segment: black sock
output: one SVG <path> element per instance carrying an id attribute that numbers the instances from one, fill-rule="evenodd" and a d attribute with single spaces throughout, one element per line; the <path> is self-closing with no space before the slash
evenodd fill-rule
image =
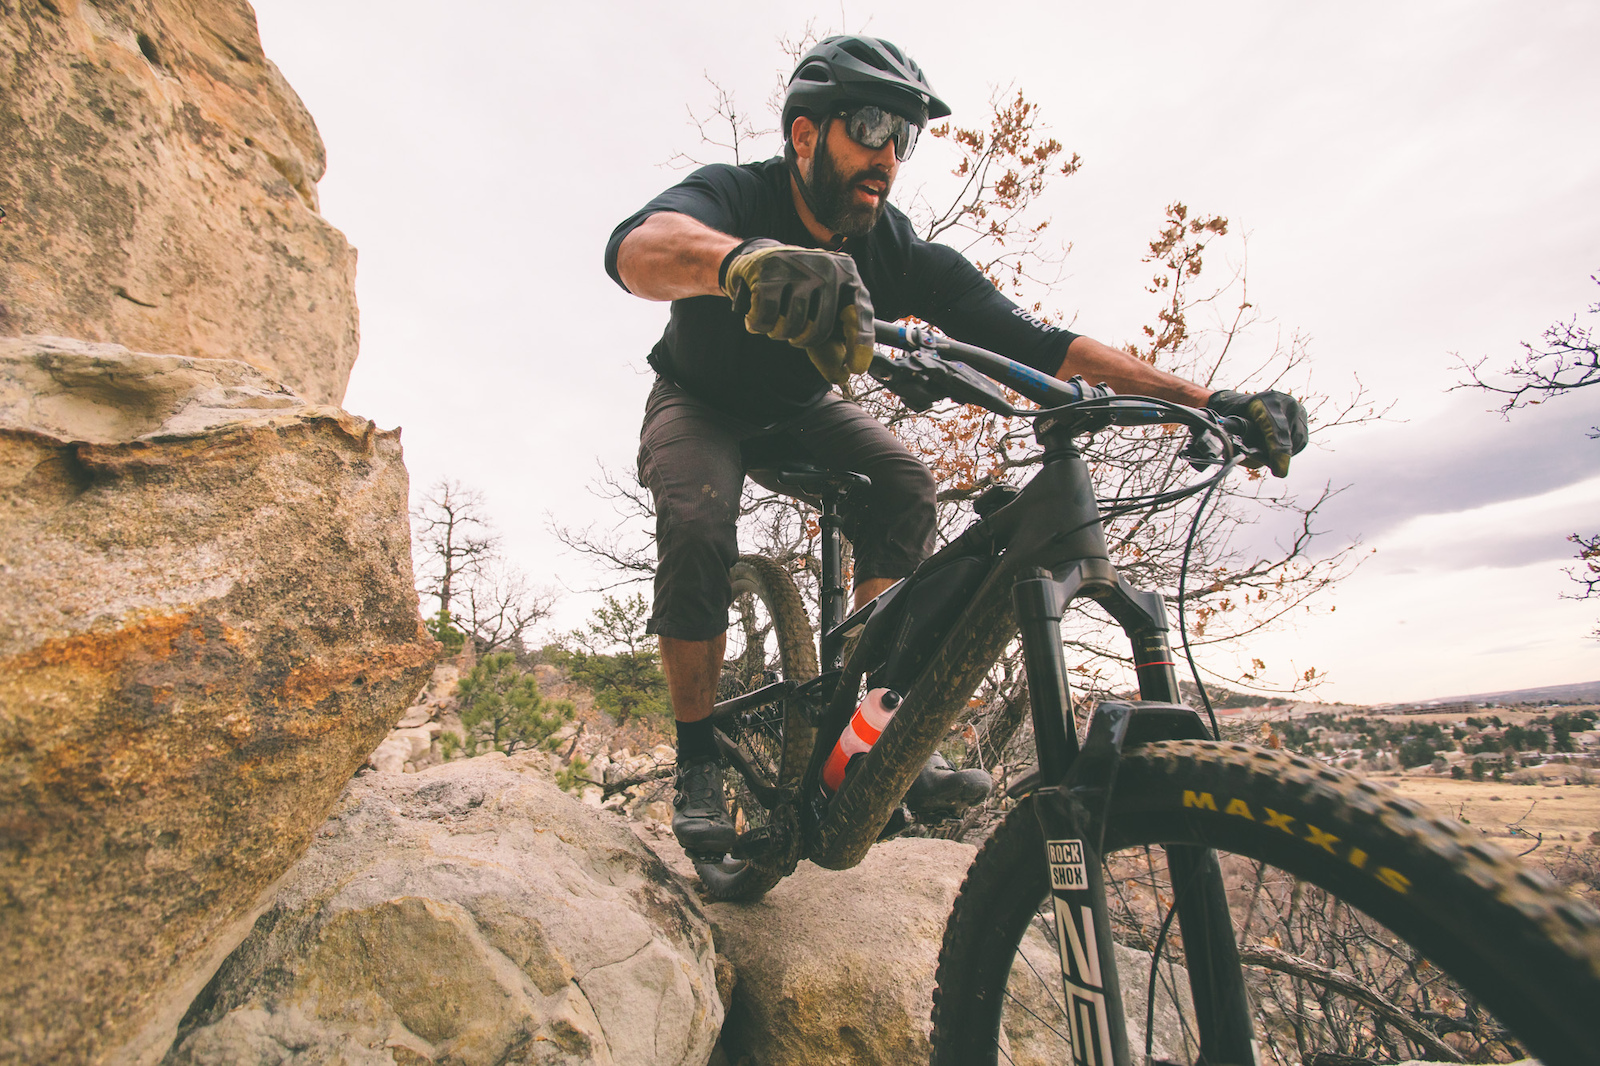
<path id="1" fill-rule="evenodd" d="M 710 718 L 694 722 L 675 721 L 677 736 L 677 762 L 679 766 L 687 766 L 695 763 L 718 760 L 720 754 L 713 738 L 713 726 Z"/>

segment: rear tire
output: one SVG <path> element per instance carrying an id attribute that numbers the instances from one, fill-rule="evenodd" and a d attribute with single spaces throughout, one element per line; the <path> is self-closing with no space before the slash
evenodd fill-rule
<path id="1" fill-rule="evenodd" d="M 735 599 L 730 610 L 729 646 L 717 698 L 723 701 L 779 680 L 806 681 L 819 675 L 816 645 L 800 592 L 787 572 L 767 558 L 744 556 L 730 569 Z M 790 700 L 715 718 L 716 727 L 743 750 L 762 774 L 763 782 L 789 792 L 798 787 L 810 759 L 815 730 L 796 701 Z M 715 862 L 695 860 L 695 866 L 708 896 L 721 900 L 753 900 L 761 897 L 793 868 L 790 862 L 754 862 L 727 857 Z M 769 812 L 760 804 L 738 772 L 730 768 L 724 774 L 730 810 L 740 831 L 769 825 Z"/>
<path id="2" fill-rule="evenodd" d="M 1131 748 L 1122 758 L 1107 827 L 1107 893 L 1119 939 L 1157 940 L 1146 931 L 1167 911 L 1158 876 L 1143 884 L 1143 847 L 1168 844 L 1216 847 L 1222 856 L 1263 1061 L 1317 1061 L 1320 1051 L 1346 1053 L 1350 1033 L 1369 1045 L 1348 1061 L 1445 1058 L 1423 1038 L 1406 1034 L 1404 1015 L 1483 1062 L 1535 1055 L 1547 1066 L 1591 1064 L 1600 1040 L 1600 914 L 1463 827 L 1354 775 L 1285 753 L 1211 742 L 1171 741 Z M 1048 1015 L 1062 996 L 1043 838 L 1031 800 L 1013 810 L 977 855 L 952 910 L 939 963 L 933 1020 L 934 1066 L 995 1064 L 1004 1042 L 1007 1062 L 1072 1062 L 1066 1043 L 1049 1047 L 1066 1028 L 1065 1018 Z M 1123 982 L 1130 1030 L 1144 1028 L 1147 980 Z M 1385 1016 L 1358 998 L 1376 987 L 1400 1010 Z M 1343 999 L 1335 974 L 1360 974 L 1353 1000 Z M 1336 929 L 1337 936 L 1296 941 L 1297 931 Z M 1196 1047 L 1166 1048 L 1165 1056 L 1192 1062 Z M 1143 1039 L 1129 1036 L 1133 1061 L 1143 1061 Z M 1182 1011 L 1183 992 L 1173 991 L 1163 1009 Z M 1287 1001 L 1280 990 L 1301 981 Z M 1438 969 L 1461 987 L 1448 987 Z"/>

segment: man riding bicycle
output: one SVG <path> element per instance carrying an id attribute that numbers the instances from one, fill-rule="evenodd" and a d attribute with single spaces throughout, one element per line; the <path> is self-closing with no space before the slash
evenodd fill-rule
<path id="1" fill-rule="evenodd" d="M 782 436 L 827 468 L 858 470 L 872 480 L 842 518 L 854 551 L 854 600 L 858 608 L 913 571 L 935 548 L 934 477 L 882 424 L 830 387 L 868 369 L 873 349 L 873 320 L 917 316 L 958 339 L 999 351 L 1052 375 L 1107 383 L 1119 393 L 1150 395 L 1249 419 L 1260 432 L 1269 467 L 1280 478 L 1306 442 L 1306 417 L 1298 401 L 1284 393 L 1216 391 L 1167 373 L 1119 349 L 1043 322 L 1012 303 L 955 249 L 919 240 L 905 214 L 887 203 L 892 185 L 926 123 L 951 114 L 914 61 L 884 39 L 844 36 L 822 40 L 801 58 L 788 84 L 782 110 L 784 156 L 751 165 L 708 165 L 664 192 L 616 228 L 605 249 L 608 274 L 628 291 L 645 299 L 673 301 L 669 324 L 648 358 L 658 377 L 647 402 L 638 457 L 638 477 L 652 492 L 657 509 L 655 599 L 648 631 L 658 636 L 679 738 L 674 834 L 691 853 L 721 853 L 737 836 L 722 795 L 719 757 L 709 717 L 722 667 L 742 483 L 741 444 L 759 437 Z M 978 801 L 990 788 L 983 771 L 955 771 L 934 755 L 906 798 L 913 810 L 951 809 Z"/>

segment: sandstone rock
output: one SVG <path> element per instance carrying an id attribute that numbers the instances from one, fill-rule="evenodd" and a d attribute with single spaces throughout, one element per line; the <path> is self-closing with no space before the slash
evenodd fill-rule
<path id="1" fill-rule="evenodd" d="M 261 48 L 253 12 L 245 0 L 122 0 L 116 4 L 42 0 L 8 5 L 0 22 L 0 206 L 7 213 L 0 230 L 0 335 L 56 333 L 188 356 L 242 360 L 265 367 L 301 395 L 317 403 L 340 404 L 358 350 L 354 289 L 355 251 L 318 213 L 316 185 L 326 166 L 323 146 L 311 116 Z"/>
<path id="2" fill-rule="evenodd" d="M 397 436 L 333 408 L 307 406 L 276 382 L 244 364 L 132 353 L 115 346 L 27 338 L 0 342 L 0 812 L 0 899 L 0 1060 L 99 1061 L 161 1019 L 166 998 L 208 964 L 218 938 L 301 853 L 347 780 L 422 685 L 436 645 L 420 631 L 409 563 L 407 484 Z"/>
<path id="3" fill-rule="evenodd" d="M 398 729 L 416 728 L 428 724 L 432 718 L 429 708 L 424 705 L 414 705 L 404 713 L 397 725 Z"/>
<path id="4" fill-rule="evenodd" d="M 872 1066 L 927 1061 L 935 971 L 949 910 L 976 849 L 969 845 L 935 839 L 900 838 L 875 845 L 863 863 L 847 871 L 825 871 L 806 862 L 762 900 L 752 904 L 708 903 L 718 951 L 732 963 L 738 976 L 719 1047 L 727 1061 L 762 1066 Z M 1001 1061 L 1053 1066 L 1061 1061 L 1059 1037 L 1015 1011 Z M 1143 1056 L 1145 1000 L 1151 956 L 1117 945 L 1131 1044 Z M 1183 1027 L 1169 990 L 1158 991 L 1153 1046 L 1155 1057 L 1184 1061 Z M 641 826 L 635 832 L 686 880 L 693 877 L 692 865 L 666 829 Z M 1045 997 L 1060 997 L 1060 988 L 1013 975 L 1012 992 L 1044 1018 L 1060 1013 Z M 1053 976 L 1060 970 L 1053 944 L 1034 931 L 1022 947 L 1037 973 Z M 1193 1015 L 1182 968 L 1163 967 L 1164 978 L 1177 984 L 1180 1004 Z"/>
<path id="5" fill-rule="evenodd" d="M 861 865 L 849 871 L 832 872 L 804 863 L 760 901 L 752 904 L 708 904 L 718 950 L 733 964 L 738 976 L 722 1042 L 730 1061 L 746 1055 L 755 1066 L 856 1066 L 926 1062 L 934 974 L 946 916 L 975 849 L 967 845 L 936 839 L 899 839 L 875 846 Z"/>
<path id="6" fill-rule="evenodd" d="M 411 763 L 423 757 L 429 752 L 433 738 L 438 732 L 437 723 L 431 723 L 435 727 L 399 728 L 391 731 L 368 757 L 368 765 L 381 772 L 390 773 L 402 772 L 406 764 Z"/>
<path id="7" fill-rule="evenodd" d="M 588 809 L 533 774 L 511 772 L 527 758 L 489 755 L 401 776 L 365 775 L 354 780 L 310 850 L 284 880 L 274 903 L 192 1006 L 168 1060 L 170 1064 L 315 1062 L 600 1063 L 700 1066 L 708 1060 L 723 1013 L 711 934 L 697 902 L 621 822 Z"/>

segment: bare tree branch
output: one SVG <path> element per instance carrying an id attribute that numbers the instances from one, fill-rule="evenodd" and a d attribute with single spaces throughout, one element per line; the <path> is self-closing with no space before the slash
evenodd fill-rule
<path id="1" fill-rule="evenodd" d="M 1444 1061 L 1459 1062 L 1465 1061 L 1458 1051 L 1442 1041 L 1436 1034 L 1413 1019 L 1385 996 L 1367 986 L 1361 979 L 1269 947 L 1258 946 L 1240 949 L 1240 958 L 1243 963 L 1286 973 L 1333 989 L 1345 996 L 1364 1004 Z"/>
<path id="2" fill-rule="evenodd" d="M 457 581 L 480 572 L 498 550 L 498 537 L 489 532 L 482 494 L 450 478 L 435 483 L 411 514 L 419 577 L 418 593 L 438 598 L 440 615 L 450 614 Z"/>
<path id="3" fill-rule="evenodd" d="M 1566 322 L 1557 322 L 1544 330 L 1542 348 L 1522 341 L 1523 355 L 1500 372 L 1500 380 L 1487 379 L 1480 373 L 1486 358 L 1470 364 L 1457 355 L 1458 367 L 1467 377 L 1447 391 L 1473 387 L 1504 398 L 1499 410 L 1504 417 L 1520 407 L 1536 405 L 1600 382 L 1600 343 L 1595 340 L 1593 326 L 1574 317 Z M 1578 546 L 1577 561 L 1582 565 L 1565 570 L 1568 576 L 1581 590 L 1562 598 L 1587 599 L 1600 596 L 1600 534 L 1573 534 L 1567 538 Z M 1590 320 L 1600 316 L 1600 301 L 1590 304 L 1584 313 Z M 1590 431 L 1591 439 L 1600 438 L 1600 426 Z M 1590 280 L 1600 285 L 1600 274 L 1594 274 Z M 1590 634 L 1600 640 L 1600 626 Z"/>
<path id="4" fill-rule="evenodd" d="M 1487 358 L 1469 364 L 1458 356 L 1458 367 L 1468 379 L 1451 386 L 1450 391 L 1474 387 L 1504 398 L 1499 411 L 1506 415 L 1520 407 L 1539 404 L 1553 398 L 1600 382 L 1600 343 L 1595 340 L 1592 326 L 1574 318 L 1553 324 L 1544 331 L 1541 346 L 1522 341 L 1523 354 L 1498 373 L 1499 380 L 1484 377 L 1481 372 Z M 1586 308 L 1587 317 L 1600 316 L 1600 300 Z M 1590 278 L 1600 285 L 1600 273 Z"/>

